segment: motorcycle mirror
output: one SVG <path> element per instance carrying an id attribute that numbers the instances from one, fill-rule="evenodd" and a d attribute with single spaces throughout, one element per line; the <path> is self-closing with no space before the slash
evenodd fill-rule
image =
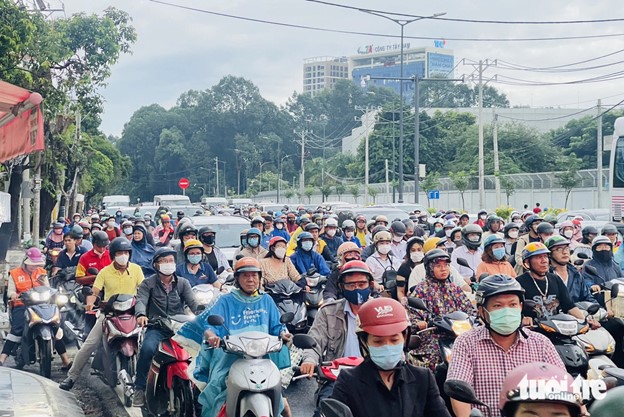
<path id="1" fill-rule="evenodd" d="M 589 259 L 589 257 L 586 253 L 582 252 L 581 252 L 577 254 L 576 254 L 578 258 L 585 260 Z"/>
<path id="2" fill-rule="evenodd" d="M 314 275 L 317 271 L 318 270 L 314 267 L 312 267 L 310 268 L 306 271 L 307 276 L 308 275 Z"/>
<path id="3" fill-rule="evenodd" d="M 470 413 L 469 416 L 470 417 L 483 417 L 483 413 L 478 409 L 477 408 L 473 408 Z"/>
<path id="4" fill-rule="evenodd" d="M 235 278 L 233 274 L 231 274 L 226 278 L 225 283 L 230 284 L 234 282 L 235 280 Z"/>
<path id="5" fill-rule="evenodd" d="M 343 403 L 337 400 L 329 398 L 321 401 L 321 414 L 326 417 L 353 417 L 351 410 Z"/>
<path id="6" fill-rule="evenodd" d="M 383 278 L 384 286 L 385 288 L 386 284 L 386 283 L 390 283 L 391 281 L 395 281 L 396 283 L 397 276 L 397 272 L 394 270 L 385 270 L 382 277 Z"/>
<path id="7" fill-rule="evenodd" d="M 594 303 L 595 304 L 591 304 L 588 308 L 587 311 L 589 315 L 593 315 L 597 313 L 600 309 L 602 307 L 598 304 Z"/>
<path id="8" fill-rule="evenodd" d="M 282 324 L 286 324 L 292 322 L 292 319 L 293 321 L 295 317 L 294 313 L 290 312 L 285 312 L 287 313 L 283 313 L 280 317 L 280 321 Z"/>
<path id="9" fill-rule="evenodd" d="M 488 277 L 489 275 L 488 273 L 484 273 L 480 275 L 478 280 L 479 282 Z M 474 279 L 474 274 L 473 277 Z"/>
<path id="10" fill-rule="evenodd" d="M 428 309 L 422 299 L 414 297 L 408 297 L 408 305 L 413 308 L 419 310 L 424 311 L 428 311 Z"/>
<path id="11" fill-rule="evenodd" d="M 585 271 L 592 275 L 597 276 L 598 278 L 599 274 L 597 270 L 594 266 L 590 265 L 585 265 Z"/>
<path id="12" fill-rule="evenodd" d="M 612 299 L 617 298 L 619 293 L 619 289 L 620 285 L 616 283 L 612 285 L 611 290 L 611 297 Z"/>
<path id="13" fill-rule="evenodd" d="M 88 267 L 87 274 L 90 275 L 97 275 L 99 271 L 98 270 L 97 268 L 91 267 L 89 269 Z"/>
<path id="14" fill-rule="evenodd" d="M 418 348 L 421 345 L 422 341 L 421 337 L 417 335 L 412 335 L 409 340 L 408 343 L 408 350 L 414 350 Z"/>
<path id="15" fill-rule="evenodd" d="M 536 309 L 537 305 L 534 301 L 530 300 L 524 300 L 523 304 L 522 313 L 523 315 L 528 317 L 535 318 L 537 317 L 537 313 Z"/>
<path id="16" fill-rule="evenodd" d="M 85 296 L 89 296 L 93 294 L 93 291 L 91 286 L 86 286 L 82 287 L 82 294 Z"/>
<path id="17" fill-rule="evenodd" d="M 317 345 L 315 339 L 310 336 L 306 334 L 295 334 L 293 337 L 293 343 L 297 348 L 302 349 L 311 349 L 316 347 Z"/>
<path id="18" fill-rule="evenodd" d="M 216 272 L 217 275 L 219 275 L 225 271 L 225 268 L 222 266 L 218 267 L 218 268 Z"/>
<path id="19" fill-rule="evenodd" d="M 461 402 L 472 404 L 482 405 L 488 407 L 478 399 L 475 392 L 471 386 L 465 382 L 460 380 L 447 380 L 444 384 L 444 392 L 451 398 Z"/>
<path id="20" fill-rule="evenodd" d="M 244 256 L 245 255 L 240 254 L 236 256 L 236 260 L 239 260 L 243 258 Z"/>
<path id="21" fill-rule="evenodd" d="M 472 270 L 472 269 L 469 264 L 465 258 L 462 258 L 458 257 L 457 260 L 456 260 L 459 265 L 466 267 Z"/>
<path id="22" fill-rule="evenodd" d="M 213 326 L 223 326 L 223 325 L 225 322 L 223 317 L 219 315 L 210 315 L 208 318 L 208 323 Z"/>

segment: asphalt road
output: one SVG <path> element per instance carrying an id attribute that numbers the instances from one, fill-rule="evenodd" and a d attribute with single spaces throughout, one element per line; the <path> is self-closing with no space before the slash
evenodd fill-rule
<path id="1" fill-rule="evenodd" d="M 293 417 L 312 417 L 315 409 L 315 398 L 314 394 L 317 387 L 317 383 L 315 379 L 306 379 L 308 378 L 295 381 L 291 383 L 286 391 L 286 396 L 290 405 Z"/>

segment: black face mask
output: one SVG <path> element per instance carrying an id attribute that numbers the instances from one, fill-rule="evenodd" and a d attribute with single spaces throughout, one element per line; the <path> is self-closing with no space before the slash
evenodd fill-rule
<path id="1" fill-rule="evenodd" d="M 611 250 L 608 250 L 604 251 L 594 251 L 593 253 L 593 257 L 599 261 L 602 262 L 609 262 L 613 259 L 613 254 Z"/>
<path id="2" fill-rule="evenodd" d="M 287 219 L 287 222 L 292 224 L 293 223 L 295 222 L 295 219 L 289 219 L 291 218 Z"/>
<path id="3" fill-rule="evenodd" d="M 215 236 L 213 235 L 202 235 L 201 238 L 201 242 L 207 245 L 214 245 L 215 240 Z"/>

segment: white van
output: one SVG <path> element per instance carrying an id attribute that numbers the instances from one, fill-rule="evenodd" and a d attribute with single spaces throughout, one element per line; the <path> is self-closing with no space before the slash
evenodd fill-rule
<path id="1" fill-rule="evenodd" d="M 155 206 L 163 206 L 167 207 L 176 206 L 183 206 L 187 205 L 190 206 L 191 202 L 189 197 L 184 195 L 154 195 L 154 202 Z"/>
<path id="2" fill-rule="evenodd" d="M 125 207 L 130 207 L 130 197 L 127 195 L 109 195 L 103 197 L 102 201 L 102 205 L 107 209 Z"/>
<path id="3" fill-rule="evenodd" d="M 228 201 L 226 198 L 222 197 L 203 197 L 201 201 L 201 205 L 207 206 L 224 207 L 228 205 Z"/>
<path id="4" fill-rule="evenodd" d="M 252 205 L 253 203 L 252 199 L 248 198 L 232 198 L 230 201 L 230 205 L 235 206 L 243 206 Z"/>

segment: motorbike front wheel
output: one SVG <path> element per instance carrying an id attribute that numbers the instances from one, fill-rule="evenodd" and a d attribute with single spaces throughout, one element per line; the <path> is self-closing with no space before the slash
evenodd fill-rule
<path id="1" fill-rule="evenodd" d="M 124 370 L 130 382 L 134 380 L 135 372 L 135 365 L 136 357 L 128 357 L 118 352 L 116 365 L 117 367 L 117 383 L 120 383 L 122 386 L 122 391 L 124 395 L 124 403 L 126 407 L 132 407 L 132 394 L 133 390 L 129 390 L 124 380 L 118 377 L 119 375 L 119 371 Z"/>
<path id="2" fill-rule="evenodd" d="M 52 341 L 50 340 L 38 339 L 37 343 L 38 347 L 38 352 L 40 364 L 40 374 L 46 378 L 50 378 L 51 374 L 52 356 Z"/>
<path id="3" fill-rule="evenodd" d="M 170 417 L 192 417 L 195 415 L 194 405 L 191 387 L 189 382 L 176 377 L 173 382 L 173 404 L 174 412 L 167 415 Z"/>

